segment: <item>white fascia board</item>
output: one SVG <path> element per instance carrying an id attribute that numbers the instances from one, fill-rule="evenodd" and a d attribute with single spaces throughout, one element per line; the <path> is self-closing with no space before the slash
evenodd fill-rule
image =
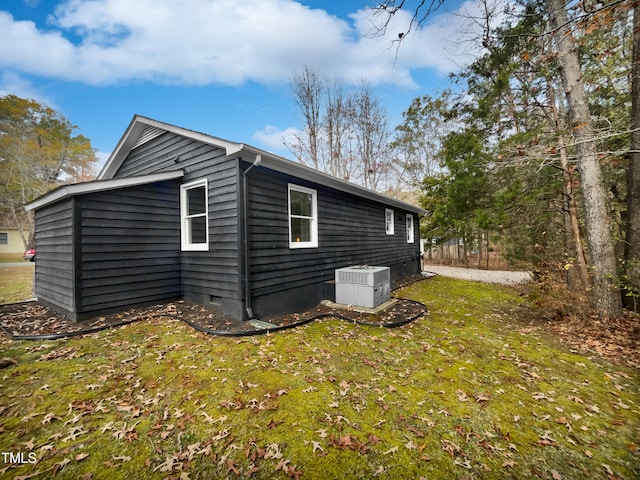
<path id="1" fill-rule="evenodd" d="M 136 143 L 143 130 L 148 126 L 159 128 L 203 143 L 219 147 L 225 149 L 226 155 L 231 155 L 237 153 L 242 150 L 243 145 L 234 142 L 230 142 L 216 137 L 162 122 L 143 116 L 135 115 L 121 139 L 102 169 L 97 178 L 100 180 L 112 178 L 116 173 Z"/>
<path id="2" fill-rule="evenodd" d="M 172 171 L 142 176 L 121 178 L 105 180 L 99 180 L 61 186 L 25 205 L 25 210 L 30 211 L 39 208 L 71 196 L 123 188 L 177 179 L 182 178 L 185 173 L 181 170 Z"/>
<path id="3" fill-rule="evenodd" d="M 244 151 L 250 154 L 245 160 L 252 162 L 251 155 L 262 155 L 261 166 L 326 186 L 380 203 L 409 211 L 423 216 L 427 213 L 424 209 L 408 203 L 332 176 L 314 169 L 287 159 L 248 145 L 242 145 Z"/>

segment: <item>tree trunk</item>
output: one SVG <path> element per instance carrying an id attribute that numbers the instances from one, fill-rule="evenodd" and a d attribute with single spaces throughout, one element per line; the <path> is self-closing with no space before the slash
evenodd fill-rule
<path id="1" fill-rule="evenodd" d="M 573 177 L 569 168 L 567 154 L 562 136 L 560 142 L 560 152 L 561 164 L 564 180 L 564 192 L 567 197 L 567 212 L 569 221 L 571 236 L 576 257 L 576 263 L 580 280 L 583 288 L 587 290 L 590 286 L 590 280 L 588 272 L 588 265 L 585 254 L 578 220 L 577 205 L 573 191 Z"/>
<path id="2" fill-rule="evenodd" d="M 582 78 L 576 42 L 571 31 L 564 0 L 546 0 L 546 5 L 558 50 L 558 64 L 567 100 L 569 117 L 576 145 L 577 163 L 582 185 L 585 220 L 585 228 L 591 266 L 593 273 L 593 287 L 590 293 L 598 315 L 604 318 L 616 318 L 621 316 L 622 308 L 620 292 L 616 286 L 617 276 L 617 267 L 604 188 L 602 184 L 602 176 L 598 159 L 590 111 Z"/>
<path id="3" fill-rule="evenodd" d="M 486 238 L 486 244 L 485 242 L 486 248 L 486 269 L 489 270 L 490 268 L 490 254 L 489 235 L 489 231 L 485 232 Z"/>
<path id="4" fill-rule="evenodd" d="M 480 229 L 478 227 L 477 252 L 478 250 L 476 268 L 480 270 L 482 263 L 482 251 L 483 245 L 482 238 L 482 233 Z"/>
<path id="5" fill-rule="evenodd" d="M 565 139 L 563 133 L 566 128 L 563 118 L 558 111 L 558 106 L 557 97 L 552 84 L 551 80 L 547 77 L 547 95 L 549 103 L 551 107 L 551 113 L 549 121 L 552 126 L 559 133 L 559 150 L 561 166 L 564 181 L 563 188 L 567 204 L 566 208 L 568 220 L 568 235 L 572 249 L 574 250 L 579 277 L 582 285 L 582 288 L 586 290 L 590 288 L 590 280 L 588 270 L 588 265 L 584 248 L 578 220 L 578 213 L 577 204 L 573 190 L 574 177 L 570 169 L 569 164 Z"/>
<path id="6" fill-rule="evenodd" d="M 631 125 L 632 131 L 630 143 L 630 154 L 628 178 L 627 217 L 626 246 L 625 253 L 627 278 L 630 286 L 636 293 L 640 292 L 640 1 L 636 1 L 634 7 L 632 78 L 631 83 Z"/>

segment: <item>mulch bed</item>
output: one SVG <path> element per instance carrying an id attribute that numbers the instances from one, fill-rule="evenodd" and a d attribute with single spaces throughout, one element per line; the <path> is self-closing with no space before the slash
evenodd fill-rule
<path id="1" fill-rule="evenodd" d="M 212 307 L 179 301 L 147 307 L 133 308 L 117 313 L 102 316 L 76 323 L 62 316 L 49 307 L 34 302 L 0 305 L 0 324 L 7 334 L 16 337 L 35 338 L 52 338 L 85 334 L 146 319 L 170 317 L 179 319 L 202 331 L 219 334 L 240 335 L 264 333 L 265 329 L 257 328 L 248 322 L 235 320 L 223 315 Z M 356 323 L 386 327 L 395 327 L 416 319 L 426 313 L 426 308 L 423 304 L 399 298 L 397 303 L 384 312 L 374 315 L 348 310 L 336 309 L 321 305 L 313 309 L 266 320 L 276 326 L 273 330 L 290 327 L 306 323 L 317 318 L 331 317 L 340 318 Z"/>
<path id="2" fill-rule="evenodd" d="M 44 337 L 67 336 L 89 333 L 107 328 L 129 324 L 141 320 L 176 315 L 176 308 L 174 304 L 159 305 L 148 307 L 133 308 L 120 312 L 102 316 L 80 322 L 74 322 L 59 314 L 49 307 L 30 300 L 29 302 L 0 305 L 0 325 L 9 335 L 24 337 Z"/>

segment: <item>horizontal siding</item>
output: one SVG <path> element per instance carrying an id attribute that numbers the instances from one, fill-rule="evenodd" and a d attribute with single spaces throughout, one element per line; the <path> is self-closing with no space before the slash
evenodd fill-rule
<path id="1" fill-rule="evenodd" d="M 238 199 L 238 163 L 236 158 L 226 156 L 224 150 L 171 133 L 166 132 L 133 149 L 123 163 L 116 175 L 118 177 L 141 175 L 181 169 L 186 173 L 181 182 L 185 183 L 206 177 L 208 183 L 209 211 L 209 231 L 210 249 L 205 252 L 181 252 L 181 282 L 185 295 L 207 298 L 222 298 L 240 301 Z"/>
<path id="2" fill-rule="evenodd" d="M 418 263 L 418 219 L 415 215 L 415 244 L 407 244 L 405 234 L 405 211 L 395 209 L 395 235 L 387 236 L 385 230 L 385 205 L 265 169 L 257 166 L 249 176 L 249 219 L 251 296 L 257 298 L 276 297 L 306 286 L 316 286 L 334 278 L 334 269 L 354 264 L 399 265 L 403 273 L 412 269 L 402 265 Z M 241 199 L 239 162 L 237 158 L 226 156 L 224 150 L 166 131 L 139 145 L 130 152 L 115 177 L 129 177 L 180 169 L 184 171 L 183 183 L 207 178 L 209 205 L 209 250 L 204 252 L 180 252 L 179 244 L 176 250 L 180 258 L 180 281 L 184 295 L 204 301 L 224 299 L 237 304 L 242 300 L 240 259 Z M 104 269 L 96 268 L 101 256 L 111 262 L 115 270 L 126 260 L 145 263 L 145 251 L 154 243 L 158 247 L 164 243 L 161 238 L 164 210 L 162 205 L 149 204 L 146 199 L 132 196 L 124 205 L 109 199 L 104 200 L 109 206 L 97 204 L 87 209 L 83 222 L 83 274 L 87 279 L 85 297 L 98 296 L 101 285 L 95 273 Z M 287 185 L 289 181 L 318 191 L 319 225 L 319 247 L 312 249 L 290 249 L 288 240 Z M 146 234 L 131 234 L 124 250 L 114 238 L 101 238 L 87 233 L 103 226 L 117 231 L 120 215 L 143 226 Z M 155 269 L 144 281 L 166 273 L 161 270 L 161 265 L 153 264 Z M 145 223 L 145 210 L 158 217 L 155 225 Z M 120 292 L 114 288 L 111 294 L 115 303 Z M 147 235 L 158 235 L 157 241 L 149 243 Z M 130 295 L 137 295 L 135 286 L 131 284 Z M 126 282 L 133 281 L 134 276 L 125 275 Z M 156 257 L 170 254 L 163 249 Z M 106 271 L 105 278 L 111 278 L 111 272 Z"/>
<path id="3" fill-rule="evenodd" d="M 73 229 L 74 199 L 67 199 L 39 209 L 35 213 L 35 246 L 37 253 L 37 260 L 35 264 L 35 286 L 38 299 L 59 307 L 70 312 L 74 311 L 74 280 L 73 257 Z"/>
<path id="4" fill-rule="evenodd" d="M 215 151 L 217 156 L 224 156 L 224 151 L 172 133 L 167 132 L 132 150 L 117 172 L 116 177 L 129 177 L 176 170 L 176 165 L 183 169 L 199 164 L 205 159 L 211 159 L 211 152 Z"/>
<path id="5" fill-rule="evenodd" d="M 387 235 L 385 229 L 385 205 L 342 192 L 262 169 L 256 169 L 250 175 L 250 251 L 252 296 L 258 297 L 322 282 L 333 280 L 335 269 L 358 264 L 389 266 L 410 262 L 416 262 L 419 254 L 418 219 L 414 213 L 414 227 L 415 240 L 413 244 L 406 243 L 406 211 L 395 209 L 395 235 Z M 318 214 L 318 248 L 300 249 L 290 249 L 288 235 L 288 182 L 317 190 Z"/>
<path id="6" fill-rule="evenodd" d="M 77 308 L 80 313 L 92 312 L 175 298 L 182 295 L 180 276 L 180 240 L 179 187 L 177 182 L 164 182 L 153 184 L 84 195 L 79 199 L 81 255 L 78 260 L 80 265 L 81 305 Z"/>

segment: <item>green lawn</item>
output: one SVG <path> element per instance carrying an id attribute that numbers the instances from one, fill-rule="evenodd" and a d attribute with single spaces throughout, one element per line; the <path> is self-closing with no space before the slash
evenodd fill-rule
<path id="1" fill-rule="evenodd" d="M 32 284 L 35 264 L 31 263 L 27 266 L 11 267 L 0 267 L 0 304 L 18 302 L 32 297 Z"/>
<path id="2" fill-rule="evenodd" d="M 506 288 L 438 277 L 403 289 L 401 295 L 425 302 L 431 311 L 425 318 L 399 329 L 364 327 L 330 319 L 266 336 L 227 338 L 206 336 L 171 318 L 148 321 L 72 340 L 27 343 L 2 340 L 3 357 L 14 357 L 20 365 L 0 371 L 0 452 L 33 453 L 34 464 L 0 463 L 0 478 L 130 479 L 137 478 L 299 478 L 303 479 L 374 478 L 386 479 L 525 478 L 557 479 L 640 478 L 640 376 L 639 372 L 572 353 L 533 332 L 516 318 L 523 298 Z"/>

